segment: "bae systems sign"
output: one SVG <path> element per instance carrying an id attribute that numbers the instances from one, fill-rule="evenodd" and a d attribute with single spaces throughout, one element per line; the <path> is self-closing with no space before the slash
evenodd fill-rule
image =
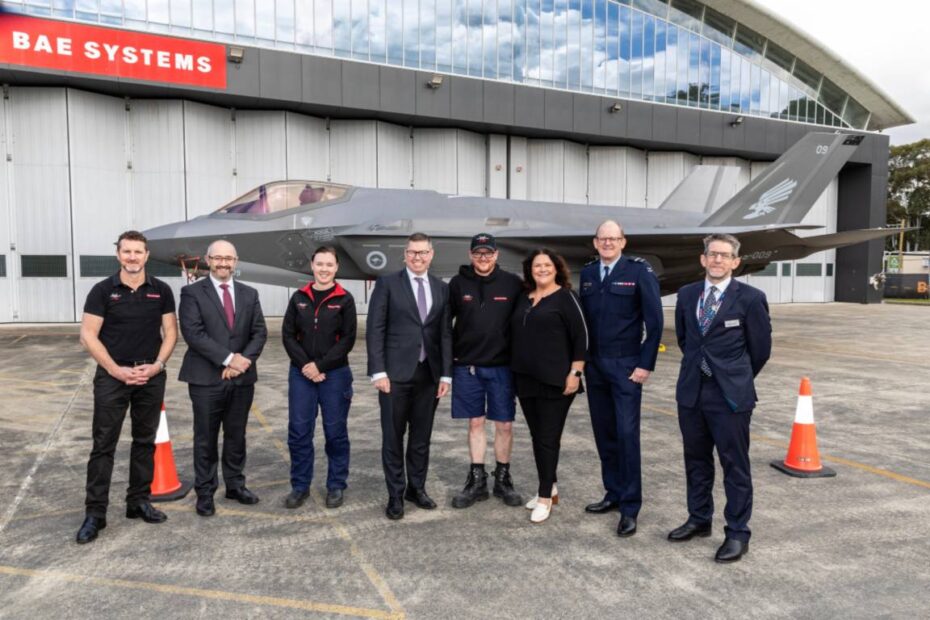
<path id="1" fill-rule="evenodd" d="M 157 82 L 191 85 L 219 89 L 226 89 L 225 45 L 73 23 L 6 14 L 0 14 L 0 63 Z"/>

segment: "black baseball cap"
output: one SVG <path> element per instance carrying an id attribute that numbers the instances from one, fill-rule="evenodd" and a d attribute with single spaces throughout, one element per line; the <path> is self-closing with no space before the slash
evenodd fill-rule
<path id="1" fill-rule="evenodd" d="M 497 250 L 495 237 L 493 235 L 486 233 L 480 233 L 472 237 L 471 242 L 470 249 L 472 252 L 479 249 L 487 249 L 493 251 Z"/>

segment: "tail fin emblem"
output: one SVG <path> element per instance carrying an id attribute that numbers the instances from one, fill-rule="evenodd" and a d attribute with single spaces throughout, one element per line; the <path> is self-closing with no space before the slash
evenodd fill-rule
<path id="1" fill-rule="evenodd" d="M 785 179 L 761 195 L 758 201 L 749 207 L 749 212 L 742 219 L 749 220 L 754 219 L 773 212 L 776 204 L 786 201 L 788 199 L 798 183 L 792 179 Z"/>

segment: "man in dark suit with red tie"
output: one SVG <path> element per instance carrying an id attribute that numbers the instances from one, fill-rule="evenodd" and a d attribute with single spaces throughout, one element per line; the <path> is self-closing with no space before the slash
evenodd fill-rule
<path id="1" fill-rule="evenodd" d="M 223 427 L 222 467 L 227 497 L 243 504 L 256 504 L 260 499 L 246 488 L 243 470 L 246 459 L 246 427 L 257 375 L 255 363 L 266 343 L 267 331 L 257 291 L 233 279 L 237 258 L 235 247 L 227 241 L 217 240 L 207 250 L 207 263 L 210 269 L 209 277 L 182 288 L 179 310 L 181 332 L 188 346 L 178 378 L 188 384 L 193 407 L 195 487 L 197 495 L 196 512 L 203 517 L 215 514 L 213 495 L 218 487 L 218 432 Z"/>
<path id="2" fill-rule="evenodd" d="M 714 557 L 719 562 L 735 562 L 747 552 L 750 535 L 748 524 L 752 509 L 752 486 L 749 456 L 750 420 L 757 398 L 753 380 L 768 360 L 771 352 L 771 325 L 766 297 L 762 291 L 732 279 L 733 272 L 739 265 L 739 241 L 729 234 L 713 234 L 704 239 L 704 254 L 699 258 L 706 271 L 705 280 L 682 287 L 678 293 L 675 320 L 678 343 L 683 354 L 676 393 L 679 423 L 683 439 L 687 487 L 688 521 L 667 536 L 671 542 L 681 542 L 710 535 L 714 509 L 712 495 L 715 470 L 713 452 L 716 447 L 724 475 L 724 487 L 727 500 L 725 508 L 725 540 Z"/>
<path id="3" fill-rule="evenodd" d="M 433 419 L 438 400 L 450 391 L 452 371 L 452 335 L 448 285 L 427 273 L 433 257 L 432 241 L 425 233 L 414 233 L 409 238 L 404 253 L 406 268 L 398 273 L 379 278 L 370 300 L 367 324 L 368 373 L 379 392 L 382 433 L 382 460 L 389 497 L 385 515 L 394 521 L 404 516 L 404 498 L 424 509 L 432 509 L 437 506 L 425 491 Z M 402 441 L 409 427 L 409 437 L 405 455 Z"/>

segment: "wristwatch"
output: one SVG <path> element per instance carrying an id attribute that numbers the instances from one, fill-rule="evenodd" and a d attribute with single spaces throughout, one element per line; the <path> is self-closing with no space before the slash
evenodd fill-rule
<path id="1" fill-rule="evenodd" d="M 161 372 L 166 371 L 167 367 L 165 363 L 159 359 L 156 359 L 155 363 L 159 365 Z"/>
<path id="2" fill-rule="evenodd" d="M 574 368 L 571 372 L 572 375 L 576 377 L 581 378 L 583 375 L 583 371 L 575 369 Z"/>

